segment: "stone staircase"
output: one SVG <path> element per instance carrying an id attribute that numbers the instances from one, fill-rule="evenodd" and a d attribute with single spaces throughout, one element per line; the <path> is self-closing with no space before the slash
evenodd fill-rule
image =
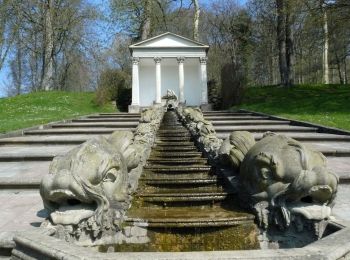
<path id="1" fill-rule="evenodd" d="M 41 129 L 24 130 L 22 135 L 11 137 L 0 136 L 0 232 L 9 232 L 29 229 L 39 225 L 48 214 L 43 208 L 42 201 L 39 194 L 38 188 L 42 177 L 49 172 L 49 166 L 54 156 L 65 153 L 78 145 L 95 136 L 100 135 L 108 135 L 117 130 L 134 130 L 139 122 L 140 114 L 116 113 L 111 113 L 107 114 L 98 114 L 84 117 L 62 123 L 55 123 L 41 127 Z M 8 235 L 9 240 L 12 235 Z"/>
<path id="2" fill-rule="evenodd" d="M 126 221 L 129 226 L 147 227 L 147 234 L 150 240 L 148 244 L 133 244 L 115 245 L 115 251 L 128 251 L 132 250 L 147 251 L 194 251 L 217 250 L 253 249 L 258 247 L 256 236 L 256 229 L 253 221 L 254 217 L 238 210 L 237 203 L 229 190 L 224 187 L 221 179 L 216 175 L 214 170 L 194 145 L 188 130 L 181 125 L 175 112 L 167 111 L 157 135 L 156 144 L 145 167 L 139 183 L 139 187 L 131 208 L 128 212 Z"/>
<path id="3" fill-rule="evenodd" d="M 257 140 L 261 139 L 264 132 L 271 131 L 279 134 L 283 134 L 295 139 L 311 147 L 315 150 L 321 152 L 327 157 L 329 169 L 336 173 L 340 179 L 340 183 L 335 206 L 333 212 L 338 218 L 350 221 L 350 200 L 348 199 L 350 195 L 350 133 L 343 131 L 336 131 L 315 125 L 309 124 L 309 127 L 305 124 L 256 113 L 244 112 L 216 111 L 204 113 L 205 119 L 212 122 L 219 138 L 225 139 L 233 131 L 241 131 L 246 130 L 252 132 Z M 339 134 L 335 134 L 331 132 L 339 132 Z"/>

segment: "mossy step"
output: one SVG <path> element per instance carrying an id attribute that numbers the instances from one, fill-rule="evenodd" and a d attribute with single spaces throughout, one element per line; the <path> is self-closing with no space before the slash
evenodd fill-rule
<path id="1" fill-rule="evenodd" d="M 205 171 L 199 172 L 201 171 L 196 172 L 192 171 L 175 172 L 168 171 L 156 172 L 148 170 L 145 170 L 144 173 L 146 178 L 161 179 L 169 179 L 170 177 L 174 179 L 182 180 L 190 178 L 193 179 L 197 178 L 199 179 L 203 179 L 210 178 L 216 175 L 211 174 L 209 171 Z"/>
<path id="2" fill-rule="evenodd" d="M 189 146 L 194 147 L 194 146 L 193 142 L 185 141 L 186 142 L 182 141 L 175 142 L 161 141 L 156 141 L 156 145 L 160 147 L 165 147 L 178 146 L 187 147 Z"/>
<path id="3" fill-rule="evenodd" d="M 183 159 L 175 158 L 160 158 L 154 157 L 156 158 L 149 158 L 147 162 L 150 166 L 150 164 L 163 165 L 178 165 L 201 164 L 207 164 L 207 159 L 205 158 L 181 158 Z"/>
<path id="4" fill-rule="evenodd" d="M 152 164 L 144 166 L 144 169 L 150 171 L 159 173 L 159 172 L 172 174 L 173 173 L 189 173 L 196 172 L 194 173 L 200 172 L 204 172 L 209 171 L 213 168 L 211 166 L 203 165 L 182 165 L 184 166 L 179 165 L 175 167 L 171 165 L 157 165 Z"/>
<path id="5" fill-rule="evenodd" d="M 174 177 L 168 178 L 170 177 L 166 178 L 142 177 L 141 176 L 140 181 L 146 184 L 153 185 L 187 185 L 192 186 L 190 185 L 209 184 L 217 184 L 218 182 L 222 182 L 222 179 L 216 176 L 211 177 L 207 176 L 208 177 L 198 178 L 193 178 L 187 177 L 175 179 Z"/>
<path id="6" fill-rule="evenodd" d="M 192 187 L 185 186 L 181 187 L 183 186 L 177 187 L 179 186 L 165 187 L 157 187 L 146 185 L 140 185 L 138 191 L 139 192 L 143 194 L 151 193 L 172 194 L 176 193 L 174 194 L 185 193 L 183 194 L 192 193 L 210 193 L 227 192 L 232 193 L 236 192 L 233 189 L 229 190 L 225 188 L 221 185 L 215 185 L 209 184 L 211 185 L 199 186 L 190 186 Z"/>
<path id="7" fill-rule="evenodd" d="M 159 129 L 158 131 L 158 135 L 167 134 L 189 134 L 188 130 L 184 129 L 170 129 L 172 130 L 168 129 Z"/>
<path id="8" fill-rule="evenodd" d="M 166 152 L 183 152 L 192 151 L 196 151 L 198 150 L 195 146 L 191 145 L 193 146 L 158 146 L 154 147 L 153 151 Z"/>
<path id="9" fill-rule="evenodd" d="M 165 138 L 169 137 L 171 138 L 174 137 L 172 138 L 180 137 L 185 138 L 189 138 L 193 137 L 187 132 L 188 133 L 183 133 L 176 132 L 172 133 L 158 133 L 157 135 L 158 139 L 159 137 L 161 138 Z"/>
<path id="10" fill-rule="evenodd" d="M 158 137 L 156 138 L 156 142 L 166 142 L 173 143 L 185 141 L 191 141 L 192 138 L 188 136 L 189 137 Z"/>
<path id="11" fill-rule="evenodd" d="M 220 207 L 206 208 L 200 209 L 196 208 L 192 209 L 187 207 L 159 209 L 160 208 L 141 208 L 137 209 L 131 209 L 127 215 L 126 222 L 137 226 L 160 227 L 175 227 L 179 228 L 198 227 L 213 227 L 224 226 L 243 225 L 253 223 L 254 219 L 253 215 L 237 211 L 226 210 Z"/>
<path id="12" fill-rule="evenodd" d="M 166 151 L 168 152 L 161 151 L 163 152 L 153 150 L 151 154 L 151 157 L 164 158 L 200 158 L 202 157 L 202 153 L 200 152 L 186 152 Z"/>
<path id="13" fill-rule="evenodd" d="M 167 206 L 171 206 L 171 203 L 184 202 L 206 202 L 211 204 L 218 201 L 222 201 L 226 199 L 229 193 L 223 192 L 220 193 L 196 193 L 166 194 L 157 193 L 147 194 L 143 194 L 137 195 L 145 202 L 167 203 Z"/>

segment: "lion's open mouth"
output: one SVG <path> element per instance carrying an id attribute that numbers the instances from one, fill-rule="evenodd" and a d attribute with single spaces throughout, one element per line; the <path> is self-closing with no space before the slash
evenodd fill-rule
<path id="1" fill-rule="evenodd" d="M 51 220 L 54 224 L 69 225 L 74 225 L 79 224 L 83 220 L 89 218 L 94 215 L 95 211 L 96 211 L 97 207 L 96 203 L 89 201 L 84 201 L 84 199 L 78 197 L 68 190 L 55 190 L 50 192 L 50 199 L 48 203 L 50 204 L 51 208 L 54 208 L 54 210 L 50 215 Z"/>

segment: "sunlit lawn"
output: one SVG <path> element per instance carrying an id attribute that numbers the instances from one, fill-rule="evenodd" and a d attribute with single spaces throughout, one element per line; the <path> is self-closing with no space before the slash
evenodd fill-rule
<path id="1" fill-rule="evenodd" d="M 318 124 L 345 129 L 350 130 L 350 85 L 301 85 L 288 89 L 281 87 L 256 87 L 247 89 L 242 105 L 234 107 L 234 109 L 244 108 L 245 109 L 276 115 L 293 119 L 312 122 Z"/>
<path id="2" fill-rule="evenodd" d="M 111 104 L 101 107 L 97 106 L 94 102 L 94 93 L 56 92 L 39 92 L 8 98 L 0 98 L 0 133 L 2 133 L 17 129 L 24 128 L 64 119 L 68 119 L 83 115 L 101 112 L 115 112 L 116 110 Z"/>

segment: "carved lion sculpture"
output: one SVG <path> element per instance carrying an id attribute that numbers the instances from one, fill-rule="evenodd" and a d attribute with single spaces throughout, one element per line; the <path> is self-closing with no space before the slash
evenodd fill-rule
<path id="1" fill-rule="evenodd" d="M 233 166 L 239 169 L 239 173 L 241 189 L 240 194 L 241 200 L 252 207 L 256 212 L 258 221 L 261 227 L 267 228 L 270 223 L 274 223 L 281 229 L 285 229 L 289 226 L 295 215 L 303 216 L 306 220 L 321 220 L 326 219 L 330 216 L 331 210 L 331 204 L 336 196 L 338 181 L 338 177 L 327 170 L 327 164 L 326 159 L 321 153 L 310 150 L 308 147 L 295 140 L 282 135 L 278 135 L 271 133 L 265 134 L 262 140 L 255 143 L 253 136 L 247 132 L 233 132 L 221 148 L 221 154 L 226 154 L 226 161 L 228 157 Z"/>
<path id="2" fill-rule="evenodd" d="M 78 239 L 82 234 L 93 239 L 101 235 L 105 232 L 112 232 L 119 229 L 119 220 L 130 198 L 127 191 L 128 185 L 128 169 L 135 167 L 127 164 L 123 154 L 130 158 L 136 155 L 131 151 L 133 134 L 127 131 L 122 131 L 113 133 L 108 140 L 102 136 L 91 139 L 64 155 L 55 157 L 50 166 L 49 174 L 44 177 L 41 183 L 40 192 L 46 209 L 50 211 L 50 220 L 53 225 L 64 227 L 73 238 Z"/>

